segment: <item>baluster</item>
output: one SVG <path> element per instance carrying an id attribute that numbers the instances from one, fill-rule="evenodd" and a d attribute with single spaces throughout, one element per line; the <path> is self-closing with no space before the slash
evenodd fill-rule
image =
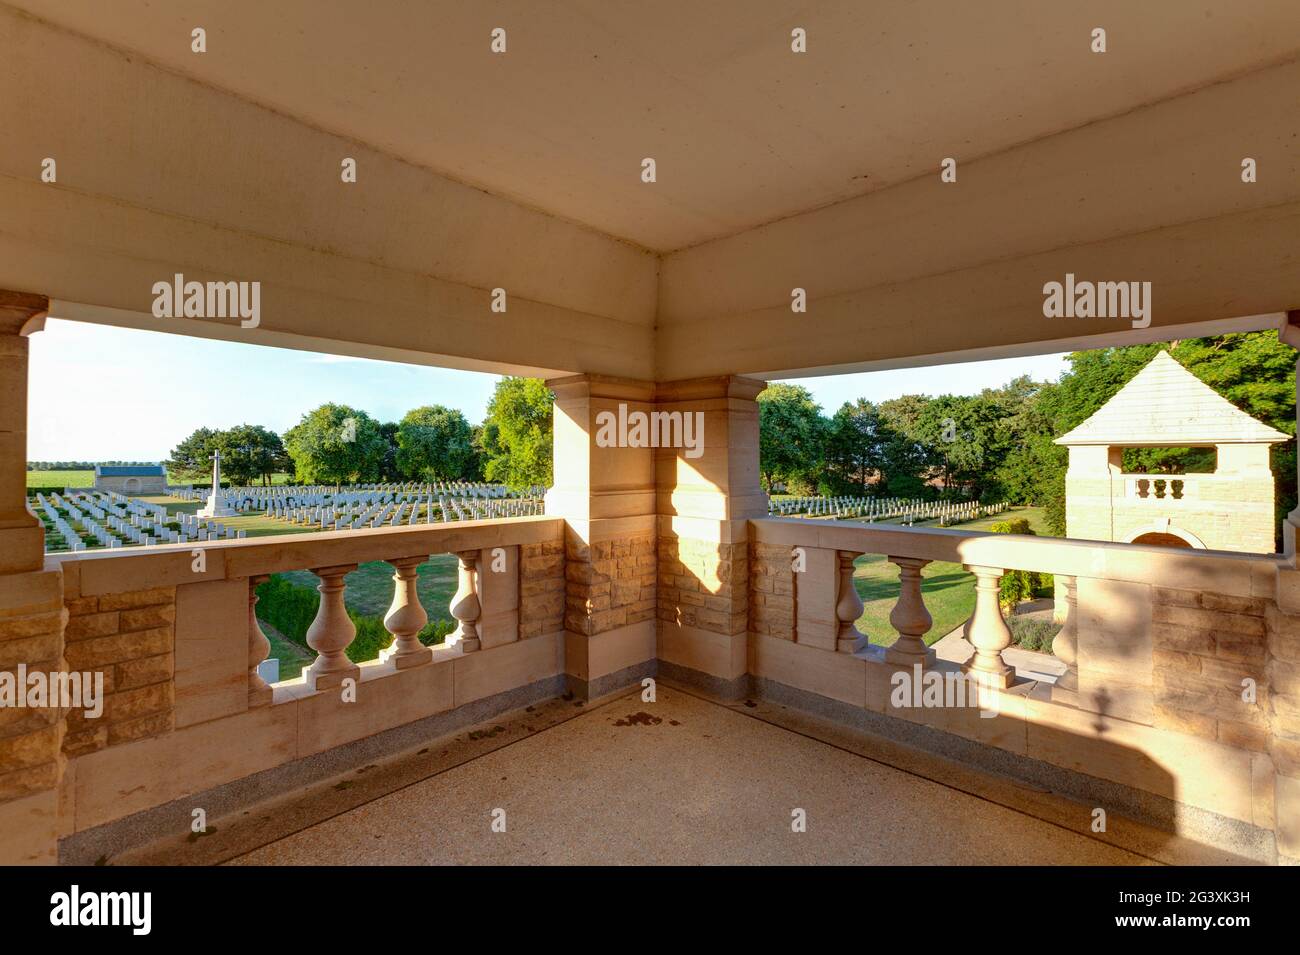
<path id="1" fill-rule="evenodd" d="M 257 587 L 270 578 L 266 575 L 253 577 L 248 580 L 248 653 L 248 705 L 250 709 L 271 703 L 273 698 L 273 690 L 257 672 L 257 668 L 270 654 L 271 644 L 261 629 L 255 610 L 259 598 L 256 592 Z"/>
<path id="2" fill-rule="evenodd" d="M 1070 576 L 1060 576 L 1060 580 L 1065 594 L 1066 616 L 1061 629 L 1054 638 L 1051 647 L 1053 654 L 1068 666 L 1066 671 L 1056 682 L 1053 689 L 1053 696 L 1058 689 L 1074 695 L 1078 690 L 1077 649 L 1077 578 Z"/>
<path id="3" fill-rule="evenodd" d="M 317 659 L 304 673 L 307 684 L 314 689 L 322 689 L 340 685 L 345 678 L 359 679 L 360 673 L 359 667 L 348 659 L 345 651 L 355 637 L 355 627 L 347 613 L 344 597 L 345 585 L 344 576 L 357 568 L 356 564 L 311 569 L 321 582 L 318 586 L 321 598 L 317 614 L 307 633 L 307 644 L 318 653 Z"/>
<path id="4" fill-rule="evenodd" d="M 459 585 L 450 607 L 451 615 L 460 622 L 457 630 L 447 638 L 446 643 L 451 646 L 459 645 L 463 653 L 478 651 L 481 647 L 477 625 L 481 610 L 477 590 L 477 571 L 476 566 L 479 550 L 456 552 L 459 559 Z"/>
<path id="5" fill-rule="evenodd" d="M 921 569 L 931 561 L 923 559 L 894 556 L 889 556 L 888 560 L 899 568 L 900 590 L 899 597 L 890 615 L 890 623 L 898 633 L 898 639 L 885 652 L 885 658 L 888 662 L 909 665 L 919 664 L 924 667 L 932 665 L 935 659 L 935 651 L 924 643 L 923 637 L 933 625 L 932 617 L 925 606 L 921 588 L 922 580 Z"/>
<path id="6" fill-rule="evenodd" d="M 380 655 L 384 661 L 391 659 L 397 669 L 411 668 L 432 662 L 432 649 L 421 644 L 418 635 L 428 621 L 428 617 L 417 596 L 418 567 L 426 561 L 426 555 L 396 559 L 388 561 L 394 568 L 394 596 L 384 621 L 385 628 L 394 636 L 394 643 Z"/>
<path id="7" fill-rule="evenodd" d="M 975 655 L 967 665 L 967 671 L 975 671 L 983 685 L 1006 688 L 1014 682 L 1014 669 L 1005 664 L 1000 653 L 1011 643 L 1010 631 L 1002 615 L 999 600 L 1001 579 L 1004 569 L 981 566 L 967 566 L 976 575 L 976 607 L 966 626 L 965 636 L 975 649 Z"/>
<path id="8" fill-rule="evenodd" d="M 838 630 L 836 648 L 838 652 L 856 652 L 864 635 L 856 627 L 856 622 L 861 616 L 864 610 L 864 605 L 853 583 L 854 562 L 860 553 L 847 551 L 838 551 L 839 571 L 838 599 L 836 606 L 836 615 L 840 625 Z"/>

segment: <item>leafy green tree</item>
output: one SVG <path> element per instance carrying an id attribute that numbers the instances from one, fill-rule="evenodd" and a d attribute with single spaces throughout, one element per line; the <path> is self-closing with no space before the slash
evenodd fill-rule
<path id="1" fill-rule="evenodd" d="M 397 445 L 396 462 L 398 470 L 410 479 L 424 481 L 457 480 L 472 472 L 476 457 L 473 441 L 473 432 L 462 412 L 439 405 L 414 408 L 404 416 L 397 428 Z"/>
<path id="2" fill-rule="evenodd" d="M 333 483 L 337 484 L 378 480 L 383 463 L 386 443 L 380 424 L 364 412 L 345 405 L 327 403 L 305 414 L 299 423 L 285 433 L 284 444 L 294 465 L 296 479 L 304 483 Z"/>
<path id="3" fill-rule="evenodd" d="M 225 430 L 199 428 L 174 448 L 166 466 L 172 477 L 201 481 L 210 478 L 213 452 L 220 450 L 222 475 L 231 485 L 247 485 L 259 479 L 268 484 L 273 474 L 287 470 L 290 464 L 279 435 L 263 426 L 244 424 Z"/>
<path id="4" fill-rule="evenodd" d="M 483 471 L 487 480 L 503 483 L 514 490 L 524 490 L 533 485 L 550 486 L 553 479 L 552 446 L 552 423 L 554 396 L 541 379 L 504 377 L 497 384 L 489 404 L 479 443 L 483 459 Z"/>
<path id="5" fill-rule="evenodd" d="M 248 485 L 260 478 L 265 486 L 270 484 L 271 476 L 276 473 L 289 470 L 291 463 L 279 435 L 263 426 L 244 424 L 215 434 L 215 445 L 221 449 L 222 471 L 234 485 Z"/>
<path id="6" fill-rule="evenodd" d="M 397 462 L 398 447 L 397 438 L 399 427 L 398 422 L 384 422 L 379 425 L 384 442 L 384 451 L 379 471 L 380 480 L 393 482 L 406 480 L 407 476 L 402 471 Z"/>
<path id="7" fill-rule="evenodd" d="M 825 455 L 825 443 L 828 427 L 819 407 L 806 387 L 776 382 L 768 386 L 757 398 L 760 422 L 760 471 L 767 489 L 783 483 L 793 490 L 804 490 L 807 486 L 816 487 Z"/>
<path id="8" fill-rule="evenodd" d="M 829 493 L 839 495 L 866 495 L 884 465 L 884 450 L 888 432 L 875 406 L 864 398 L 843 404 L 827 425 L 825 458 L 826 464 L 826 482 Z"/>
<path id="9" fill-rule="evenodd" d="M 219 431 L 204 427 L 197 429 L 175 447 L 165 465 L 170 476 L 177 479 L 188 480 L 199 480 L 210 477 L 212 464 L 211 455 L 218 446 Z"/>
<path id="10" fill-rule="evenodd" d="M 922 435 L 922 420 L 927 405 L 933 399 L 918 395 L 906 395 L 881 403 L 878 408 L 883 425 L 882 440 L 882 489 L 888 497 L 920 498 L 934 495 L 934 489 L 929 482 L 938 476 L 940 463 L 931 445 L 927 444 Z"/>

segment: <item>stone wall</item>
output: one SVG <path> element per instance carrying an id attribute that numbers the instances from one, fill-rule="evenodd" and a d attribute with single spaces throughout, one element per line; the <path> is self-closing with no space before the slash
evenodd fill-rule
<path id="1" fill-rule="evenodd" d="M 82 711 L 69 712 L 63 750 L 68 756 L 78 756 L 113 745 L 170 732 L 174 727 L 174 705 L 175 587 L 162 588 L 92 597 L 67 596 L 66 659 L 71 670 L 103 673 L 106 708 L 99 719 L 87 719 Z"/>
<path id="2" fill-rule="evenodd" d="M 1265 618 L 1269 651 L 1268 677 L 1270 692 L 1272 739 L 1271 751 L 1278 771 L 1287 776 L 1300 778 L 1300 615 L 1285 614 L 1270 605 Z"/>
<path id="3" fill-rule="evenodd" d="M 29 672 L 51 673 L 67 669 L 63 656 L 64 615 L 60 574 L 39 572 L 0 577 L 0 672 L 10 673 L 16 682 L 20 663 Z M 52 789 L 58 784 L 62 771 L 63 724 L 59 707 L 0 706 L 0 804 Z"/>
<path id="4" fill-rule="evenodd" d="M 660 619 L 716 633 L 731 635 L 745 633 L 748 625 L 748 549 L 745 543 L 721 543 L 662 535 L 659 539 L 658 568 L 658 612 Z"/>
<path id="5" fill-rule="evenodd" d="M 519 611 L 519 639 L 525 639 L 560 630 L 564 624 L 566 592 L 564 545 L 561 540 L 522 545 L 520 549 L 521 557 Z"/>
<path id="6" fill-rule="evenodd" d="M 1152 587 L 1152 631 L 1155 719 L 1156 727 L 1188 733 L 1257 752 L 1268 751 L 1270 719 L 1269 676 L 1267 669 L 1266 617 L 1273 607 L 1269 600 L 1228 596 L 1215 593 Z M 1247 678 L 1255 683 L 1255 702 L 1243 700 Z"/>
<path id="7" fill-rule="evenodd" d="M 587 544 L 571 533 L 567 539 L 565 557 L 566 592 L 565 629 L 590 636 L 653 618 L 656 604 L 656 564 L 655 539 L 651 534 L 598 542 Z"/>
<path id="8" fill-rule="evenodd" d="M 795 603 L 791 548 L 783 545 L 771 545 L 753 542 L 749 549 L 750 585 L 749 629 L 756 634 L 790 640 L 795 639 Z"/>
<path id="9" fill-rule="evenodd" d="M 1135 475 L 1072 471 L 1067 474 L 1067 537 L 1078 539 L 1130 542 L 1137 533 L 1158 532 L 1164 522 L 1195 537 L 1209 549 L 1251 553 L 1270 553 L 1274 551 L 1275 525 L 1273 480 L 1271 474 L 1201 473 L 1162 476 L 1169 480 L 1182 480 L 1196 488 L 1182 500 L 1154 498 L 1126 497 L 1126 485 Z"/>

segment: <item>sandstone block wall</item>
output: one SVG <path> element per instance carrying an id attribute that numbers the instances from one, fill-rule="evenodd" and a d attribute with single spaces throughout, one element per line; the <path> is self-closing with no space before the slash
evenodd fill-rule
<path id="1" fill-rule="evenodd" d="M 651 534 L 586 543 L 571 534 L 565 545 L 565 566 L 566 594 L 564 628 L 587 637 L 655 617 L 656 600 L 656 540 Z"/>
<path id="2" fill-rule="evenodd" d="M 26 666 L 26 673 L 38 671 L 48 674 L 67 669 L 63 656 L 64 614 L 60 574 L 39 572 L 0 577 L 0 672 L 11 673 L 16 682 L 20 663 Z M 64 726 L 59 707 L 0 706 L 0 804 L 55 788 L 61 776 Z"/>
<path id="3" fill-rule="evenodd" d="M 103 715 L 89 720 L 80 709 L 69 712 L 63 750 L 68 756 L 78 756 L 116 744 L 172 732 L 175 700 L 174 669 L 176 594 L 174 586 L 94 597 L 67 596 L 66 658 L 70 670 L 103 674 L 105 699 Z"/>
<path id="4" fill-rule="evenodd" d="M 1272 738 L 1270 750 L 1279 773 L 1289 777 L 1300 778 L 1300 616 L 1285 614 L 1270 605 L 1265 616 L 1269 657 L 1267 672 L 1268 677 Z"/>
<path id="5" fill-rule="evenodd" d="M 747 543 L 721 543 L 666 535 L 659 538 L 658 570 L 658 612 L 660 619 L 721 634 L 732 635 L 746 632 L 748 625 L 748 598 L 749 556 Z"/>
<path id="6" fill-rule="evenodd" d="M 1269 724 L 1269 683 L 1266 665 L 1265 617 L 1271 603 L 1265 600 L 1178 589 L 1152 588 L 1152 637 L 1155 726 L 1213 739 L 1240 748 L 1261 752 L 1268 750 Z M 1246 679 L 1254 682 L 1254 703 L 1244 699 Z"/>
<path id="7" fill-rule="evenodd" d="M 564 542 L 555 540 L 521 546 L 519 613 L 519 639 L 525 639 L 560 630 L 564 624 L 566 597 Z"/>
<path id="8" fill-rule="evenodd" d="M 791 548 L 783 545 L 771 545 L 754 542 L 749 546 L 750 585 L 749 628 L 753 633 L 788 640 L 795 640 L 795 594 L 793 577 Z"/>

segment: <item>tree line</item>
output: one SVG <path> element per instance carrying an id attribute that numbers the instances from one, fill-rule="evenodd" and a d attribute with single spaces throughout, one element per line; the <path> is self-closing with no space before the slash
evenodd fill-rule
<path id="1" fill-rule="evenodd" d="M 773 384 L 760 395 L 760 469 L 764 487 L 798 494 L 865 495 L 918 498 L 954 497 L 1042 506 L 1052 534 L 1065 534 L 1065 478 L 1069 451 L 1052 442 L 1091 416 L 1161 350 L 1168 350 L 1181 364 L 1241 410 L 1286 434 L 1295 435 L 1295 351 L 1270 330 L 1070 353 L 1068 370 L 1055 382 L 1036 382 L 1026 376 L 971 396 L 906 395 L 883 402 L 847 402 L 828 418 L 806 388 L 785 383 Z M 1157 473 L 1182 473 L 1214 470 L 1214 448 L 1137 448 L 1124 451 L 1124 470 Z M 1296 504 L 1296 447 L 1294 440 L 1272 447 L 1278 524 Z"/>
<path id="2" fill-rule="evenodd" d="M 115 461 L 31 461 L 27 462 L 27 470 L 36 472 L 72 470 L 93 470 L 97 465 L 114 466 L 144 466 L 157 464 L 157 462 L 133 461 Z"/>
<path id="3" fill-rule="evenodd" d="M 1067 450 L 1053 442 L 1093 414 L 1163 349 L 1242 411 L 1288 434 L 1295 435 L 1295 352 L 1269 331 L 1075 352 L 1068 356 L 1069 369 L 1053 383 L 1023 376 L 975 395 L 907 395 L 877 403 L 858 398 L 827 417 L 806 388 L 777 382 L 760 393 L 760 476 L 766 490 L 810 494 L 969 499 L 1044 507 L 1051 533 L 1064 535 Z M 553 396 L 541 380 L 507 377 L 498 382 L 483 424 L 472 427 L 461 412 L 437 404 L 413 409 L 397 422 L 381 422 L 360 410 L 332 402 L 311 410 L 282 436 L 260 426 L 243 425 L 225 431 L 201 428 L 175 448 L 167 465 L 173 475 L 201 480 L 210 473 L 212 450 L 221 449 L 224 473 L 235 484 L 268 483 L 274 473 L 290 472 L 298 483 L 467 480 L 496 481 L 518 489 L 551 483 L 551 428 Z M 1125 471 L 1184 473 L 1214 470 L 1213 448 L 1137 448 L 1124 451 Z M 1271 449 L 1279 522 L 1296 504 L 1296 447 L 1292 440 Z"/>
<path id="4" fill-rule="evenodd" d="M 473 427 L 459 410 L 435 404 L 409 410 L 399 422 L 381 422 L 361 409 L 330 402 L 309 411 L 282 435 L 260 425 L 241 425 L 228 429 L 199 428 L 174 448 L 166 465 L 173 478 L 199 480 L 210 475 L 213 452 L 220 450 L 223 476 L 235 485 L 269 484 L 274 474 L 289 473 L 297 484 L 328 484 L 394 481 L 492 481 L 518 489 L 551 483 L 551 424 L 553 396 L 540 379 L 505 377 L 497 383 L 483 423 Z"/>

